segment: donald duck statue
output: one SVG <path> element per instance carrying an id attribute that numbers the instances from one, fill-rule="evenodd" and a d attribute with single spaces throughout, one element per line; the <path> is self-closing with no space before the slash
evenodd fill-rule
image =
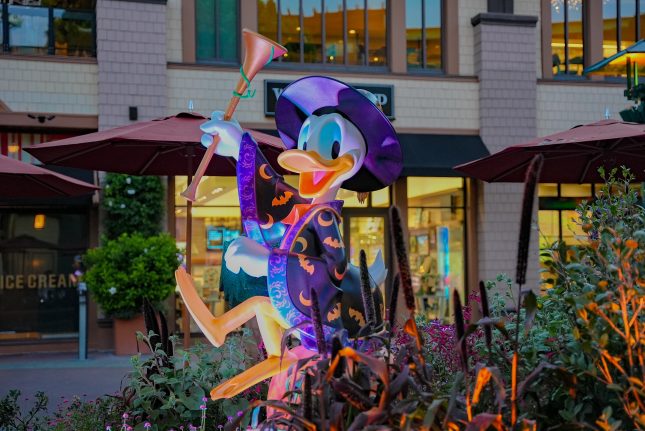
<path id="1" fill-rule="evenodd" d="M 277 158 L 281 168 L 299 174 L 298 188 L 292 187 L 271 167 L 250 134 L 244 132 L 236 120 L 224 120 L 224 112 L 214 112 L 211 120 L 202 125 L 202 144 L 207 147 L 213 144 L 214 136 L 220 138 L 214 153 L 236 159 L 238 189 L 244 236 L 239 237 L 227 248 L 222 264 L 235 274 L 241 271 L 253 277 L 267 277 L 268 296 L 251 297 L 221 316 L 213 316 L 199 297 L 189 275 L 181 267 L 176 274 L 180 291 L 189 311 L 210 342 L 221 347 L 229 333 L 255 317 L 268 355 L 267 359 L 217 387 L 211 393 L 212 399 L 229 398 L 263 380 L 278 375 L 300 359 L 317 353 L 313 329 L 303 323 L 310 322 L 313 293 L 317 296 L 327 343 L 336 331 L 345 331 L 346 339 L 355 337 L 366 322 L 358 268 L 348 262 L 348 252 L 339 229 L 343 202 L 335 198 L 340 188 L 360 192 L 369 192 L 391 185 L 398 177 L 402 168 L 402 154 L 395 130 L 372 94 L 328 77 L 310 76 L 291 83 L 278 98 L 275 113 L 277 130 L 287 149 Z M 377 318 L 382 319 L 384 303 L 379 285 L 385 280 L 386 270 L 380 254 L 369 270 Z M 300 346 L 282 353 L 281 343 L 284 330 L 298 326 L 294 332 L 301 340 Z"/>

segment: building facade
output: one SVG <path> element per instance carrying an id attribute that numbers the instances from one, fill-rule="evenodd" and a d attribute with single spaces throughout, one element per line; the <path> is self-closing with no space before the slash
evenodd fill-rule
<path id="1" fill-rule="evenodd" d="M 627 104 L 621 93 L 624 84 L 619 75 L 597 79 L 581 76 L 582 69 L 642 38 L 645 6 L 641 0 L 320 0 L 3 0 L 0 39 L 0 153 L 30 161 L 24 147 L 38 143 L 186 111 L 189 107 L 203 114 L 225 109 L 239 76 L 243 50 L 240 29 L 249 28 L 283 44 L 290 52 L 265 67 L 253 80 L 254 96 L 240 101 L 235 117 L 246 127 L 276 133 L 271 109 L 285 84 L 310 74 L 325 74 L 375 93 L 398 133 L 404 150 L 404 174 L 393 186 L 371 193 L 363 203 L 352 193 L 344 193 L 343 230 L 354 260 L 362 248 L 371 260 L 379 249 L 389 250 L 388 207 L 395 203 L 404 215 L 419 306 L 429 317 L 450 318 L 448 294 L 455 289 L 465 295 L 482 279 L 493 279 L 499 273 L 514 274 L 522 191 L 521 184 L 486 184 L 459 176 L 452 167 L 526 140 L 604 118 L 605 111 L 616 117 Z M 68 278 L 78 254 L 99 243 L 98 197 L 82 200 L 0 202 L 0 310 L 13 311 L 0 313 L 0 354 L 26 350 L 62 350 L 75 348 L 77 327 L 75 288 Z M 225 306 L 218 289 L 223 244 L 241 233 L 235 177 L 205 178 L 193 210 L 193 273 L 203 297 L 217 314 Z M 543 184 L 536 218 L 544 239 L 575 239 L 570 220 L 575 201 L 591 194 L 593 185 Z M 179 194 L 186 186 L 186 177 L 168 178 L 167 227 L 181 247 L 186 245 L 186 202 Z M 111 349 L 111 324 L 92 303 L 90 311 L 90 349 Z M 528 283 L 538 288 L 538 229 L 533 234 Z M 50 223 L 38 229 L 33 221 L 42 213 Z M 91 178 L 91 173 L 62 169 L 67 173 Z M 385 262 L 392 268 L 392 258 L 386 251 Z"/>

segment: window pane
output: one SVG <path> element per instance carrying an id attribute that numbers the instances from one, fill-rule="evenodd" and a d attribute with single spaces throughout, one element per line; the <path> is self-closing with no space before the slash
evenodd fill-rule
<path id="1" fill-rule="evenodd" d="M 410 259 L 413 287 L 416 294 L 418 309 L 429 318 L 450 319 L 450 300 L 453 289 L 463 294 L 464 290 L 464 211 L 460 209 L 455 211 L 448 209 L 410 208 L 408 212 L 408 216 Z"/>
<path id="2" fill-rule="evenodd" d="M 583 4 L 578 2 L 568 1 L 568 74 L 581 75 L 583 70 L 583 31 L 582 14 Z"/>
<path id="3" fill-rule="evenodd" d="M 621 18 L 620 22 L 621 30 L 621 34 L 620 49 L 622 50 L 633 44 L 637 41 L 636 36 L 636 0 L 621 0 Z"/>
<path id="4" fill-rule="evenodd" d="M 197 60 L 211 60 L 217 58 L 216 45 L 216 34 L 215 5 L 215 0 L 198 0 L 195 5 L 196 27 L 196 56 Z"/>
<path id="5" fill-rule="evenodd" d="M 639 7 L 640 13 L 639 20 L 639 24 L 640 34 L 638 38 L 639 40 L 645 38 L 645 0 L 639 0 L 640 5 Z"/>
<path id="6" fill-rule="evenodd" d="M 463 196 L 463 179 L 459 177 L 407 177 L 407 185 L 408 207 L 446 207 L 450 208 L 463 207 L 464 203 Z"/>
<path id="7" fill-rule="evenodd" d="M 321 0 L 303 0 L 304 42 L 304 62 L 309 63 L 318 63 L 322 62 L 322 14 L 321 16 L 322 7 Z"/>
<path id="8" fill-rule="evenodd" d="M 384 207 L 386 208 L 390 206 L 389 191 L 389 187 L 388 187 L 375 191 L 371 193 L 371 201 L 372 207 Z"/>
<path id="9" fill-rule="evenodd" d="M 546 248 L 556 241 L 560 239 L 559 224 L 559 212 L 552 210 L 540 210 L 538 213 L 539 236 L 540 248 Z"/>
<path id="10" fill-rule="evenodd" d="M 235 0 L 198 0 L 196 3 L 196 56 L 198 61 L 202 60 L 225 60 L 232 61 L 237 58 L 237 37 L 238 33 L 237 12 L 237 8 Z"/>
<path id="11" fill-rule="evenodd" d="M 565 57 L 565 16 L 563 3 L 559 1 L 551 2 L 551 19 L 552 27 L 551 31 L 552 35 L 551 45 L 552 53 L 552 61 L 553 73 L 554 75 L 566 73 Z"/>
<path id="12" fill-rule="evenodd" d="M 422 60 L 422 7 L 421 2 L 424 0 L 406 0 L 406 54 L 408 66 L 415 67 L 420 67 L 423 65 Z"/>
<path id="13" fill-rule="evenodd" d="M 288 51 L 282 58 L 283 61 L 292 62 L 300 62 L 300 34 L 301 30 L 300 23 L 300 9 L 299 0 L 281 0 L 280 4 L 281 12 L 281 43 Z"/>
<path id="14" fill-rule="evenodd" d="M 93 27 L 94 13 L 90 12 L 76 12 L 63 9 L 53 9 L 54 19 L 55 54 L 67 56 L 81 56 L 86 57 L 95 55 L 94 50 L 94 40 Z"/>
<path id="15" fill-rule="evenodd" d="M 325 2 L 325 48 L 326 62 L 332 64 L 343 64 L 344 60 L 344 41 L 343 31 L 344 27 L 343 20 L 343 0 L 326 0 Z"/>
<path id="16" fill-rule="evenodd" d="M 238 31 L 237 4 L 236 0 L 218 0 L 217 11 L 216 9 L 217 23 L 216 30 L 217 34 L 218 52 L 218 60 L 236 60 L 237 56 L 237 43 Z"/>
<path id="17" fill-rule="evenodd" d="M 362 203 L 358 201 L 357 193 L 355 192 L 343 189 L 340 189 L 337 194 L 337 199 L 344 201 L 343 208 L 365 208 L 369 205 L 367 200 Z"/>
<path id="18" fill-rule="evenodd" d="M 275 0 L 258 0 L 258 32 L 272 40 L 276 41 L 278 40 L 277 27 L 277 6 Z"/>
<path id="19" fill-rule="evenodd" d="M 603 2 L 603 56 L 606 58 L 616 53 L 617 51 L 617 5 L 616 0 L 608 0 Z"/>
<path id="20" fill-rule="evenodd" d="M 442 42 L 441 37 L 441 0 L 426 0 L 425 15 L 426 52 L 426 68 L 438 69 L 441 68 L 441 46 Z"/>
<path id="21" fill-rule="evenodd" d="M 573 197 L 590 198 L 592 195 L 591 184 L 561 184 L 561 197 Z"/>
<path id="22" fill-rule="evenodd" d="M 387 32 L 386 27 L 386 0 L 368 0 L 368 48 L 369 46 L 368 60 L 370 65 L 387 65 L 387 60 L 386 37 Z"/>
<path id="23" fill-rule="evenodd" d="M 239 201 L 237 183 L 235 177 L 215 177 L 207 176 L 202 178 L 197 191 L 197 198 L 194 203 L 194 207 L 203 206 L 237 206 L 239 211 Z M 186 206 L 186 199 L 179 194 L 187 188 L 187 177 L 178 175 L 175 179 L 175 205 Z"/>
<path id="24" fill-rule="evenodd" d="M 347 46 L 348 64 L 353 65 L 365 65 L 365 17 L 364 0 L 346 0 L 347 30 Z"/>
<path id="25" fill-rule="evenodd" d="M 10 34 L 9 38 L 12 53 L 33 54 L 47 54 L 49 29 L 48 8 L 18 6 L 14 5 L 9 5 L 9 22 L 12 23 L 9 30 Z"/>
<path id="26" fill-rule="evenodd" d="M 557 197 L 558 195 L 557 184 L 553 183 L 542 183 L 538 185 L 538 187 L 539 192 L 538 193 L 539 197 Z"/>

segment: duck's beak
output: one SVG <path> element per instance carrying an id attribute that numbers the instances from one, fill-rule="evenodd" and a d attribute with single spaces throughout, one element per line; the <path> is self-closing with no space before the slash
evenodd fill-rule
<path id="1" fill-rule="evenodd" d="M 305 151 L 297 149 L 293 149 L 281 153 L 278 158 L 278 162 L 283 168 L 300 174 L 299 181 L 299 191 L 301 196 L 309 198 L 319 197 L 326 193 L 329 189 L 339 177 L 353 168 L 355 163 L 353 155 L 345 154 L 333 160 L 329 160 L 322 157 L 316 152 L 312 151 Z"/>

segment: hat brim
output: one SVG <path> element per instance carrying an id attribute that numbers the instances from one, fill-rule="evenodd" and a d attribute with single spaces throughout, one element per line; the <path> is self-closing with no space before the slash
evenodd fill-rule
<path id="1" fill-rule="evenodd" d="M 277 129 L 286 147 L 290 149 L 296 147 L 301 127 L 307 117 L 320 111 L 329 112 L 330 109 L 339 113 L 354 124 L 362 134 L 366 143 L 366 156 L 359 172 L 343 183 L 342 187 L 349 190 L 364 192 L 374 191 L 392 184 L 400 175 L 402 168 L 402 155 L 398 137 L 388 118 L 366 97 L 354 88 L 336 79 L 320 76 L 309 76 L 293 82 L 284 89 L 277 101 L 275 111 Z"/>

